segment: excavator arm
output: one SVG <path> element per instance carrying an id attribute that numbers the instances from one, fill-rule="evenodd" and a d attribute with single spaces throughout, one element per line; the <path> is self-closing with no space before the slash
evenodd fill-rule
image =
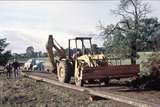
<path id="1" fill-rule="evenodd" d="M 46 47 L 46 49 L 48 53 L 49 58 L 53 68 L 53 70 L 55 73 L 57 68 L 54 58 L 55 56 L 53 52 L 53 48 L 57 51 L 60 59 L 66 58 L 65 49 L 64 51 L 63 47 L 61 47 L 58 43 L 53 37 L 52 35 L 49 35 L 48 41 Z"/>

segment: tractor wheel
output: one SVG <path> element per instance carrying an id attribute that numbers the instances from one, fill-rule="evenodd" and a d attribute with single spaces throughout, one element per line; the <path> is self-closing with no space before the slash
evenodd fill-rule
<path id="1" fill-rule="evenodd" d="M 58 71 L 57 75 L 58 73 L 58 78 L 60 82 L 65 83 L 69 83 L 71 78 L 71 71 L 69 62 L 66 60 L 64 61 L 60 61 L 59 65 L 58 66 L 57 73 Z"/>
<path id="2" fill-rule="evenodd" d="M 84 81 L 80 79 L 80 72 L 78 70 L 75 74 L 75 82 L 76 86 L 82 87 L 84 82 L 82 82 Z"/>

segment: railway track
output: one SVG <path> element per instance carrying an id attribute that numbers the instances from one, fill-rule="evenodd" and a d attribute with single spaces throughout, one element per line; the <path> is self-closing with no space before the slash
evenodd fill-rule
<path id="1" fill-rule="evenodd" d="M 113 100 L 124 103 L 129 104 L 133 106 L 142 107 L 160 107 L 160 103 L 158 103 L 160 100 L 160 98 L 159 97 L 155 97 L 154 94 L 158 93 L 156 92 L 143 92 L 131 91 L 128 87 L 124 86 L 116 86 L 110 87 L 112 86 L 106 87 L 92 86 L 80 87 L 76 87 L 76 86 L 72 84 L 74 83 L 68 84 L 61 83 L 57 81 L 56 75 L 49 73 L 41 73 L 32 72 L 28 73 L 22 73 L 22 75 L 24 75 L 30 78 L 37 80 L 46 82 L 52 84 L 62 87 L 66 88 L 87 94 L 91 96 L 96 96 L 104 98 Z M 160 91 L 159 94 L 160 96 Z"/>

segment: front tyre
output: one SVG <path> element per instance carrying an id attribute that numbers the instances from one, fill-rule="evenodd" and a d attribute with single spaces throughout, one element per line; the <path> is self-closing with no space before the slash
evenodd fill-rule
<path id="1" fill-rule="evenodd" d="M 57 75 L 58 73 L 58 80 L 63 83 L 69 83 L 71 78 L 71 68 L 69 62 L 67 60 L 64 60 L 60 61 L 60 62 L 58 66 L 57 73 L 58 71 Z"/>

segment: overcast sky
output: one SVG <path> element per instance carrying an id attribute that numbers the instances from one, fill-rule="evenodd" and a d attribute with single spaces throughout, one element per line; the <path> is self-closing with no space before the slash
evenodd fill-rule
<path id="1" fill-rule="evenodd" d="M 105 25 L 118 22 L 119 18 L 111 13 L 110 9 L 116 9 L 119 2 L 118 0 L 114 1 L 58 1 L 20 1 L 0 1 L 0 38 L 7 37 L 7 39 L 10 44 L 7 48 L 13 51 L 11 52 L 21 53 L 25 52 L 26 48 L 30 45 L 34 47 L 36 51 L 45 51 L 45 45 L 49 34 L 53 34 L 55 39 L 64 47 L 66 48 L 68 44 L 67 38 L 72 38 L 79 35 L 81 36 L 91 34 L 98 34 L 99 30 L 96 26 L 98 26 L 100 20 Z M 148 1 L 151 7 L 152 13 L 149 15 L 152 17 L 156 17 L 160 18 L 160 0 Z M 102 46 L 103 40 L 96 38 L 92 41 L 97 44 Z"/>

